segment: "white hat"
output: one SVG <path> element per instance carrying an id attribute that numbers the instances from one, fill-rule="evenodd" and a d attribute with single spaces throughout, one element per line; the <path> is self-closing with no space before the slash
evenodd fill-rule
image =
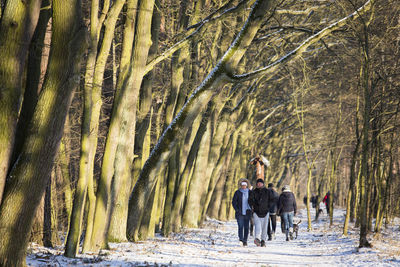
<path id="1" fill-rule="evenodd" d="M 247 187 L 247 182 L 243 181 L 242 183 L 241 181 L 241 185 L 246 185 Z"/>

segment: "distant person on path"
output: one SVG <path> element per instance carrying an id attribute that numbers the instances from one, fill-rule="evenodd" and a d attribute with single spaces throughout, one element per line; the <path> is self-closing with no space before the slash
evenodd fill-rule
<path id="1" fill-rule="evenodd" d="M 249 231 L 249 223 L 251 215 L 251 208 L 248 201 L 250 193 L 249 186 L 249 181 L 243 178 L 239 180 L 239 189 L 235 192 L 232 200 L 232 204 L 235 211 L 235 217 L 237 221 L 238 227 L 238 232 L 239 240 L 242 242 L 243 246 L 247 246 L 247 243 Z"/>
<path id="2" fill-rule="evenodd" d="M 256 187 L 253 191 L 252 189 L 249 200 L 249 203 L 253 210 L 253 217 L 255 228 L 254 238 L 254 243 L 258 246 L 264 247 L 267 239 L 268 224 L 269 216 L 269 202 L 271 198 L 271 193 L 264 185 L 264 179 L 257 179 L 256 183 Z"/>
<path id="3" fill-rule="evenodd" d="M 312 208 L 317 208 L 317 206 L 318 196 L 315 196 L 313 193 L 311 197 Z"/>
<path id="4" fill-rule="evenodd" d="M 323 200 L 323 204 L 324 203 L 326 207 L 327 213 L 329 216 L 330 202 L 330 197 L 331 199 L 330 195 L 330 191 L 328 191 Z"/>
<path id="5" fill-rule="evenodd" d="M 293 239 L 293 217 L 296 215 L 297 211 L 297 207 L 295 197 L 293 193 L 290 189 L 290 185 L 285 185 L 282 190 L 282 192 L 279 197 L 278 206 L 278 212 L 283 220 L 285 228 L 286 240 L 287 241 L 289 241 L 289 236 L 292 241 Z"/>
<path id="6" fill-rule="evenodd" d="M 316 208 L 317 197 L 313 194 L 312 195 L 310 199 L 310 203 L 312 204 L 312 208 Z M 307 205 L 307 195 L 305 195 L 303 199 L 304 205 L 308 206 Z"/>
<path id="7" fill-rule="evenodd" d="M 273 185 L 273 183 L 269 183 L 268 186 L 268 190 L 271 192 L 270 195 L 271 198 L 269 202 L 269 211 L 268 230 L 268 240 L 272 240 L 275 239 L 276 225 L 276 220 L 277 212 L 278 208 L 279 194 L 275 189 Z"/>

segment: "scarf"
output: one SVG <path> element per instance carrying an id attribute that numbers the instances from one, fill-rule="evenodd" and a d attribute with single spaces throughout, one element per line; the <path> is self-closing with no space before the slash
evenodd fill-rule
<path id="1" fill-rule="evenodd" d="M 249 189 L 248 188 L 244 189 L 241 188 L 239 189 L 242 194 L 242 215 L 246 215 L 246 210 L 249 209 L 250 209 L 250 207 L 248 203 L 249 191 Z"/>

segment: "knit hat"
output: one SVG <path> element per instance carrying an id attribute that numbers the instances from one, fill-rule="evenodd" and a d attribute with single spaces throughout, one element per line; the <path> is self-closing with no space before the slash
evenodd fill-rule
<path id="1" fill-rule="evenodd" d="M 269 183 L 268 186 L 268 188 L 272 188 L 273 187 L 273 183 Z"/>
<path id="2" fill-rule="evenodd" d="M 257 179 L 256 184 L 260 182 L 264 184 L 264 180 L 262 179 Z"/>
<path id="3" fill-rule="evenodd" d="M 285 185 L 282 190 L 285 191 L 290 191 L 290 186 L 289 185 Z"/>
<path id="4" fill-rule="evenodd" d="M 250 183 L 246 178 L 243 178 L 239 179 L 238 183 L 238 187 L 241 188 L 242 182 L 245 182 L 246 183 L 248 188 L 250 187 Z"/>

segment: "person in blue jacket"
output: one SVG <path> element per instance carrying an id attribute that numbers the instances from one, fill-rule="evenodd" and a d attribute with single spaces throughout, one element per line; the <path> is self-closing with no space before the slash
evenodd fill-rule
<path id="1" fill-rule="evenodd" d="M 248 180 L 244 178 L 239 180 L 239 189 L 235 192 L 232 200 L 232 204 L 235 211 L 235 217 L 237 221 L 238 227 L 238 232 L 239 240 L 242 242 L 243 246 L 247 246 L 247 243 L 249 231 L 249 223 L 251 215 L 251 210 L 250 206 L 248 202 L 250 192 L 249 187 L 250 184 Z"/>

